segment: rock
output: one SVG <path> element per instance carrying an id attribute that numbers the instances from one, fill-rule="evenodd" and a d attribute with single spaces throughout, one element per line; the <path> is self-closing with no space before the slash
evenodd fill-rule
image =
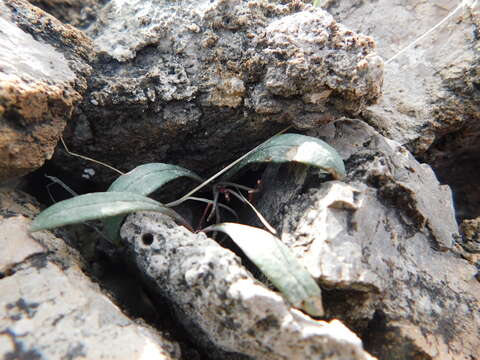
<path id="1" fill-rule="evenodd" d="M 85 28 L 96 19 L 96 14 L 104 1 L 102 0 L 29 0 L 29 2 L 54 16 L 63 23 L 69 24 L 78 28 Z"/>
<path id="2" fill-rule="evenodd" d="M 459 129 L 474 115 L 478 116 L 478 112 L 473 105 L 474 93 L 473 83 L 475 80 L 471 71 L 479 58 L 474 49 L 477 41 L 473 29 L 477 20 L 478 6 L 472 8 L 465 6 L 443 26 L 437 29 L 415 47 L 405 52 L 386 65 L 383 96 L 379 103 L 364 112 L 365 119 L 381 131 L 385 135 L 405 145 L 416 154 L 422 153 L 429 148 L 433 141 L 445 134 Z M 382 0 L 375 3 L 365 3 L 355 7 L 348 1 L 329 1 L 326 7 L 336 19 L 357 31 L 374 37 L 378 44 L 378 54 L 387 61 L 402 49 L 443 19 L 457 4 L 447 4 L 427 3 L 414 7 L 399 4 L 392 6 L 390 1 Z M 394 14 L 396 21 L 392 23 L 390 15 Z M 368 13 L 369 21 L 364 21 Z M 415 27 L 405 25 L 415 23 Z"/>
<path id="3" fill-rule="evenodd" d="M 356 34 L 334 21 L 330 15 L 300 1 L 284 4 L 261 0 L 207 0 L 185 3 L 136 0 L 127 2 L 113 0 L 103 7 L 96 22 L 87 30 L 100 54 L 95 64 L 96 74 L 91 78 L 89 93 L 67 131 L 67 141 L 73 150 L 127 171 L 142 163 L 158 161 L 175 163 L 201 172 L 210 172 L 269 136 L 291 124 L 303 129 L 310 128 L 329 122 L 339 114 L 356 114 L 379 97 L 382 80 L 382 62 L 375 52 L 373 39 Z M 76 159 L 66 161 L 59 150 L 57 163 L 72 173 L 80 173 Z M 95 166 L 97 180 L 109 182 L 115 174 Z M 135 148 L 135 157 L 130 156 Z"/>
<path id="4" fill-rule="evenodd" d="M 474 253 L 480 253 L 480 218 L 469 220 L 464 220 L 461 224 L 460 228 L 463 236 L 463 241 L 461 245 L 469 252 Z"/>
<path id="5" fill-rule="evenodd" d="M 343 181 L 322 182 L 314 169 L 306 173 L 290 166 L 268 168 L 262 180 L 264 193 L 256 207 L 278 231 L 283 242 L 290 246 L 304 265 L 327 291 L 323 291 L 325 309 L 328 317 L 341 319 L 361 336 L 368 351 L 379 358 L 392 359 L 469 359 L 479 357 L 480 341 L 478 334 L 480 327 L 480 283 L 474 277 L 477 272 L 475 267 L 459 257 L 453 245 L 454 239 L 458 237 L 451 194 L 448 186 L 439 185 L 429 165 L 418 163 L 410 153 L 398 143 L 385 138 L 361 121 L 344 119 L 310 133 L 321 137 L 340 152 L 346 162 L 347 178 Z"/>
<path id="6" fill-rule="evenodd" d="M 126 242 L 132 261 L 137 265 L 145 280 L 154 291 L 167 297 L 175 306 L 177 315 L 194 339 L 207 349 L 210 358 L 226 359 L 315 359 L 327 357 L 334 359 L 372 359 L 362 348 L 362 342 L 339 321 L 316 321 L 290 306 L 280 295 L 267 288 L 256 280 L 244 269 L 238 257 L 201 233 L 194 234 L 176 224 L 169 218 L 159 214 L 138 213 L 128 217 L 120 233 Z"/>
<path id="7" fill-rule="evenodd" d="M 32 219 L 38 214 L 39 205 L 37 201 L 32 197 L 25 193 L 20 191 L 13 191 L 5 189 L 0 191 L 0 215 L 6 219 L 19 215 L 19 214 Z"/>
<path id="8" fill-rule="evenodd" d="M 56 144 L 77 103 L 81 100 L 81 94 L 86 88 L 85 75 L 90 70 L 81 57 L 89 46 L 89 40 L 80 32 L 70 27 L 65 27 L 52 17 L 21 0 L 13 0 L 0 3 L 0 20 L 2 31 L 0 35 L 0 68 L 0 182 L 24 175 L 42 166 L 46 159 L 51 158 Z M 68 50 L 71 45 L 76 45 L 76 50 Z"/>
<path id="9" fill-rule="evenodd" d="M 441 182 L 449 184 L 455 193 L 457 217 L 461 220 L 480 216 L 480 195 L 478 191 L 480 180 L 478 166 L 480 146 L 480 112 L 478 102 L 478 64 L 480 60 L 478 51 L 479 39 L 475 29 L 479 26 L 480 3 L 466 1 L 450 19 L 413 47 L 385 66 L 384 94 L 379 103 L 370 107 L 363 112 L 363 118 L 384 135 L 399 142 L 432 166 Z M 442 20 L 448 13 L 456 8 L 460 3 L 442 1 L 438 2 L 426 2 L 412 7 L 403 2 L 393 5 L 391 1 L 381 0 L 376 2 L 329 1 L 326 7 L 337 20 L 357 31 L 371 36 L 378 42 L 378 54 L 388 59 Z"/>
<path id="10" fill-rule="evenodd" d="M 21 215 L 6 217 L 0 215 L 0 247 L 6 251 L 2 251 L 0 285 L 2 289 L 0 296 L 0 307 L 3 315 L 0 319 L 0 357 L 6 359 L 52 359 L 84 357 L 90 359 L 143 359 L 147 357 L 153 357 L 161 359 L 181 359 L 180 346 L 145 324 L 131 320 L 126 316 L 103 294 L 98 285 L 85 276 L 80 269 L 81 260 L 74 250 L 48 232 L 28 234 L 29 219 Z M 16 198 L 24 196 L 17 193 L 10 193 L 8 198 Z M 1 201 L 2 208 L 6 194 Z"/>
<path id="11" fill-rule="evenodd" d="M 0 227 L 3 231 L 0 235 L 0 242 L 2 245 L 2 256 L 0 259 L 0 273 L 4 273 L 6 272 L 15 265 L 22 262 L 26 258 L 35 254 L 44 253 L 45 249 L 37 242 L 28 235 L 28 222 L 25 217 L 19 216 L 17 217 L 6 218 L 0 217 Z"/>

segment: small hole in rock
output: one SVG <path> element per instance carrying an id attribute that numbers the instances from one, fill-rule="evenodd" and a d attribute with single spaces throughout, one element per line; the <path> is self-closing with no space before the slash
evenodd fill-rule
<path id="1" fill-rule="evenodd" d="M 146 233 L 142 235 L 142 240 L 144 245 L 148 245 L 147 246 L 152 244 L 154 240 L 154 236 L 150 233 Z"/>

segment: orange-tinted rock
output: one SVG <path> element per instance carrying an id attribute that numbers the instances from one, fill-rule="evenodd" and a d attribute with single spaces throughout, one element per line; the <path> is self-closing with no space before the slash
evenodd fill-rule
<path id="1" fill-rule="evenodd" d="M 82 97 L 81 93 L 87 88 L 84 76 L 88 73 L 89 67 L 82 58 L 88 57 L 89 41 L 81 32 L 69 26 L 65 26 L 51 16 L 23 1 L 12 1 L 7 4 L 0 4 L 0 23 L 2 30 L 0 34 L 0 102 L 0 182 L 26 174 L 43 165 L 44 161 L 52 156 L 56 144 L 68 120 L 71 116 L 75 105 Z"/>

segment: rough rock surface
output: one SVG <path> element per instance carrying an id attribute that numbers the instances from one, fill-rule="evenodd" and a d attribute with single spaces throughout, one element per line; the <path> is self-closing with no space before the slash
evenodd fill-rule
<path id="1" fill-rule="evenodd" d="M 64 26 L 54 18 L 25 2 L 14 0 L 0 3 L 0 46 L 2 50 L 0 54 L 0 182 L 26 174 L 43 165 L 45 160 L 51 158 L 58 139 L 86 87 L 84 76 L 90 70 L 80 57 L 87 56 L 85 51 L 92 51 L 87 38 L 77 30 Z M 74 51 L 67 47 L 74 46 Z"/>
<path id="2" fill-rule="evenodd" d="M 325 309 L 329 317 L 339 317 L 360 334 L 368 351 L 382 359 L 471 359 L 480 357 L 480 283 L 475 279 L 476 267 L 464 260 L 454 251 L 453 244 L 458 232 L 449 188 L 438 183 L 431 168 L 425 164 L 419 164 L 409 152 L 397 143 L 386 139 L 360 120 L 340 120 L 315 132 L 340 152 L 346 162 L 348 175 L 344 182 L 332 181 L 321 183 L 315 171 L 302 176 L 288 167 L 270 167 L 264 175 L 264 194 L 257 207 L 279 231 L 281 239 L 293 249 L 303 263 L 328 291 L 323 291 Z"/>
<path id="3" fill-rule="evenodd" d="M 480 253 L 480 218 L 469 220 L 464 220 L 460 227 L 463 237 L 464 241 L 462 245 L 466 250 L 475 253 Z"/>
<path id="4" fill-rule="evenodd" d="M 363 349 L 361 341 L 339 321 L 316 321 L 294 309 L 279 295 L 258 282 L 245 270 L 238 257 L 201 233 L 194 234 L 176 224 L 169 218 L 159 214 L 139 214 L 129 216 L 121 231 L 122 238 L 127 242 L 130 255 L 151 288 L 170 299 L 175 306 L 177 315 L 194 338 L 208 348 L 211 357 L 221 359 L 317 359 L 321 358 L 338 359 L 372 359 Z"/>
<path id="5" fill-rule="evenodd" d="M 330 121 L 339 114 L 355 114 L 378 98 L 382 82 L 383 64 L 375 52 L 373 39 L 354 33 L 334 21 L 330 15 L 300 1 L 273 2 L 264 0 L 203 0 L 194 2 L 134 1 L 125 2 L 113 0 L 100 10 L 98 20 L 87 30 L 100 54 L 95 64 L 96 73 L 90 82 L 89 94 L 67 132 L 67 141 L 76 151 L 109 163 L 125 171 L 143 163 L 157 161 L 168 161 L 199 171 L 210 171 L 251 147 L 257 142 L 292 124 L 300 128 L 310 128 Z M 97 178 L 107 177 L 110 181 L 113 174 L 98 167 Z M 80 166 L 71 159 L 64 164 Z M 130 156 L 135 149 L 135 157 Z"/>
<path id="6" fill-rule="evenodd" d="M 465 8 L 410 51 L 385 66 L 385 95 L 378 105 L 369 106 L 379 98 L 383 67 L 370 34 L 379 44 L 378 54 L 386 59 L 443 18 L 455 5 L 450 1 L 322 1 L 337 20 L 368 36 L 355 34 L 325 13 L 298 0 L 111 1 L 96 15 L 104 0 L 30 0 L 63 21 L 82 28 L 92 23 L 86 33 L 66 25 L 22 0 L 0 1 L 0 197 L 0 243 L 7 241 L 0 262 L 0 307 L 6 315 L 0 321 L 0 356 L 7 358 L 143 357 L 180 358 L 179 346 L 148 327 L 128 319 L 78 269 L 83 260 L 59 239 L 45 234 L 30 237 L 25 231 L 29 220 L 37 211 L 23 194 L 5 192 L 3 181 L 33 170 L 49 158 L 67 120 L 67 141 L 76 151 L 127 170 L 141 163 L 156 161 L 174 162 L 206 174 L 291 123 L 298 129 L 314 129 L 342 115 L 358 116 L 395 141 L 387 140 L 359 121 L 338 121 L 310 134 L 321 136 L 340 151 L 347 162 L 348 176 L 345 182 L 323 182 L 315 174 L 300 167 L 269 167 L 264 176 L 263 197 L 258 205 L 321 284 L 329 321 L 314 321 L 288 306 L 280 296 L 253 279 L 234 255 L 203 235 L 193 235 L 162 217 L 131 216 L 123 231 L 129 239 L 130 256 L 144 273 L 149 285 L 176 303 L 177 318 L 215 358 L 305 358 L 331 355 L 334 359 L 368 358 L 360 340 L 335 318 L 344 322 L 361 337 L 366 350 L 385 359 L 480 359 L 478 220 L 480 214 L 478 184 L 479 139 L 478 104 L 478 1 L 473 8 Z M 439 185 L 429 166 L 418 164 L 399 142 L 433 165 L 442 182 L 452 184 L 459 218 L 464 220 L 458 237 L 449 189 Z M 82 177 L 85 163 L 56 152 L 55 162 L 73 176 Z M 112 176 L 98 166 L 96 182 L 107 182 Z M 126 292 L 137 294 L 138 284 L 128 288 Z"/>
<path id="7" fill-rule="evenodd" d="M 18 203 L 14 207 L 10 206 L 12 200 L 26 198 L 20 193 L 0 193 L 0 206 L 2 213 L 0 217 L 0 246 L 2 252 L 0 267 L 0 306 L 2 313 L 0 320 L 0 357 L 4 359 L 59 359 L 63 358 L 114 359 L 143 359 L 147 358 L 170 359 L 180 359 L 180 350 L 178 345 L 149 327 L 128 318 L 102 292 L 99 287 L 84 275 L 79 267 L 81 261 L 78 255 L 61 240 L 46 232 L 31 235 L 27 232 L 30 220 L 19 213 L 31 214 L 31 205 Z"/>
<path id="8" fill-rule="evenodd" d="M 78 28 L 85 28 L 96 19 L 96 15 L 99 9 L 107 0 L 29 0 L 30 3 L 49 13 L 62 22 L 66 24 L 69 24 Z"/>
<path id="9" fill-rule="evenodd" d="M 404 144 L 413 152 L 431 165 L 441 181 L 450 185 L 454 189 L 458 219 L 480 217 L 479 196 L 480 175 L 477 164 L 480 160 L 480 105 L 478 99 L 478 68 L 480 61 L 478 29 L 480 16 L 480 2 L 468 2 L 453 17 L 415 46 L 385 66 L 384 92 L 380 102 L 363 112 L 363 118 L 386 136 Z M 455 1 L 427 1 L 414 4 L 410 1 L 399 1 L 394 4 L 388 0 L 357 2 L 359 1 L 326 1 L 326 9 L 339 21 L 359 32 L 372 36 L 378 44 L 378 53 L 386 60 L 439 22 L 461 2 Z"/>

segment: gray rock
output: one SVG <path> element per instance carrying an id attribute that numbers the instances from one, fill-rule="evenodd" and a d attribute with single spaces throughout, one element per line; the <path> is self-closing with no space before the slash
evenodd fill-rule
<path id="1" fill-rule="evenodd" d="M 316 359 L 327 357 L 331 359 L 372 359 L 363 349 L 361 341 L 339 321 L 316 321 L 290 306 L 279 294 L 267 288 L 256 280 L 244 269 L 238 257 L 201 233 L 194 234 L 174 223 L 170 218 L 157 214 L 139 213 L 128 217 L 121 231 L 122 238 L 126 241 L 132 261 L 137 265 L 145 280 L 153 290 L 168 298 L 175 306 L 177 315 L 194 339 L 206 347 L 211 358 L 224 359 Z"/>
<path id="2" fill-rule="evenodd" d="M 2 313 L 0 320 L 0 359 L 61 359 L 65 358 L 112 359 L 143 359 L 147 358 L 174 359 L 181 359 L 180 346 L 148 326 L 130 319 L 101 291 L 100 287 L 84 275 L 80 267 L 84 265 L 77 253 L 60 239 L 47 232 L 36 233 L 32 235 L 27 232 L 30 221 L 27 217 L 20 215 L 4 217 L 0 215 L 0 246 L 2 253 L 0 268 L 0 306 Z M 22 196 L 11 193 L 9 197 L 3 193 L 1 200 L 2 210 L 8 206 L 8 198 L 18 198 Z"/>
<path id="3" fill-rule="evenodd" d="M 257 207 L 280 234 L 281 239 L 294 250 L 299 259 L 328 291 L 323 291 L 325 309 L 328 316 L 342 319 L 364 339 L 367 350 L 379 358 L 392 359 L 468 359 L 480 356 L 480 344 L 478 334 L 480 327 L 480 284 L 475 278 L 476 268 L 458 256 L 453 244 L 458 232 L 449 188 L 439 184 L 429 166 L 418 163 L 410 153 L 396 142 L 386 139 L 360 120 L 340 120 L 311 134 L 320 135 L 342 155 L 346 162 L 348 175 L 344 182 L 334 181 L 321 182 L 316 171 L 311 170 L 299 178 L 299 168 L 285 167 L 272 167 L 266 170 L 263 180 L 264 193 Z"/>
<path id="4" fill-rule="evenodd" d="M 292 124 L 303 129 L 327 123 L 339 114 L 356 114 L 379 97 L 383 70 L 382 62 L 375 52 L 373 39 L 356 34 L 334 21 L 330 15 L 301 1 L 284 3 L 261 0 L 204 0 L 193 2 L 167 2 L 155 0 L 110 1 L 99 13 L 99 19 L 87 30 L 100 54 L 95 65 L 96 73 L 91 79 L 89 96 L 79 110 L 78 117 L 83 116 L 89 122 L 88 133 L 95 134 L 93 139 L 82 135 L 84 123 L 71 122 L 65 137 L 74 150 L 111 164 L 123 170 L 129 170 L 141 163 L 156 161 L 168 161 L 199 171 L 211 171 L 259 141 Z M 100 167 L 97 172 L 98 179 L 109 180 L 114 176 Z M 76 165 L 78 174 L 78 161 L 62 161 L 64 167 Z M 130 156 L 135 148 L 135 158 Z"/>
<path id="5" fill-rule="evenodd" d="M 383 96 L 379 103 L 363 111 L 363 118 L 384 135 L 399 142 L 432 166 L 441 182 L 449 184 L 454 189 L 458 219 L 480 217 L 479 171 L 478 166 L 480 145 L 480 114 L 478 100 L 478 64 L 480 60 L 478 51 L 479 39 L 476 30 L 479 24 L 480 3 L 476 1 L 465 1 L 463 7 L 443 25 L 439 27 L 416 45 L 385 66 L 385 75 Z M 372 36 L 378 44 L 378 54 L 387 60 L 446 17 L 460 2 L 442 1 L 426 2 L 413 5 L 407 1 L 393 3 L 389 0 L 371 1 L 330 1 L 326 2 L 326 7 L 336 19 L 356 31 Z"/>

